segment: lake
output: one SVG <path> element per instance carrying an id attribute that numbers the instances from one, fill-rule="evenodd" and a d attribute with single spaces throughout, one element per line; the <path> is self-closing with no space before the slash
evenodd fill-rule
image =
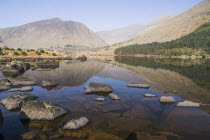
<path id="1" fill-rule="evenodd" d="M 168 135 L 168 140 L 180 139 L 187 140 L 210 140 L 210 134 L 210 60 L 202 59 L 181 59 L 159 58 L 131 57 L 117 57 L 105 59 L 92 59 L 82 62 L 71 60 L 66 60 L 60 61 L 59 66 L 46 70 L 40 68 L 34 71 L 28 70 L 20 76 L 36 81 L 37 85 L 32 87 L 34 91 L 26 92 L 38 96 L 38 100 L 50 101 L 55 105 L 63 108 L 68 111 L 67 115 L 52 121 L 39 121 L 23 122 L 19 120 L 19 112 L 7 111 L 3 105 L 0 106 L 4 120 L 0 139 L 8 140 L 13 139 L 21 139 L 20 135 L 31 130 L 47 130 L 54 127 L 64 120 L 77 117 L 86 116 L 90 121 L 88 126 L 79 130 L 75 130 L 74 134 L 69 133 L 59 139 L 80 140 L 96 140 L 100 139 L 125 140 L 138 140 L 143 137 L 153 139 L 158 138 L 163 135 Z M 113 86 L 113 92 L 120 97 L 119 101 L 111 100 L 107 95 L 95 94 L 84 94 L 84 87 L 92 82 L 103 83 Z M 176 104 L 184 100 L 188 100 L 200 103 L 205 104 L 199 108 L 181 107 L 176 107 Z M 60 85 L 50 89 L 42 88 L 40 85 L 43 80 L 53 80 Z M 176 101 L 176 103 L 166 105 L 160 103 L 159 98 L 165 95 L 171 95 Z M 147 83 L 152 87 L 148 89 L 135 88 L 127 87 L 128 84 L 137 84 L 140 83 Z M 21 93 L 19 92 L 5 92 L 0 93 L 1 100 L 14 93 Z M 144 97 L 144 93 L 150 93 L 158 96 L 151 99 Z M 106 101 L 100 102 L 95 100 L 99 97 L 104 97 Z M 0 78 L 6 78 L 8 77 L 0 73 Z M 83 133 L 88 133 L 88 137 L 83 137 Z"/>

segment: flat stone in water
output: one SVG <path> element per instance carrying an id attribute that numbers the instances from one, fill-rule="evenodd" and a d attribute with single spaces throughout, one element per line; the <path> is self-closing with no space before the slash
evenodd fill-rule
<path id="1" fill-rule="evenodd" d="M 63 126 L 63 129 L 74 130 L 84 127 L 89 121 L 86 117 L 82 117 L 78 119 L 73 119 L 68 122 L 68 123 Z"/>
<path id="2" fill-rule="evenodd" d="M 32 91 L 33 89 L 33 87 L 31 86 L 24 86 L 26 87 L 12 89 L 11 89 L 6 92 L 14 92 L 19 91 L 23 92 Z"/>
<path id="3" fill-rule="evenodd" d="M 92 83 L 88 84 L 85 88 L 84 94 L 85 93 L 108 93 L 112 92 L 112 87 L 109 85 L 98 83 Z"/>
<path id="4" fill-rule="evenodd" d="M 196 103 L 191 101 L 182 101 L 184 102 L 180 102 L 175 106 L 180 107 L 200 107 L 200 103 Z"/>
<path id="5" fill-rule="evenodd" d="M 26 78 L 22 77 L 17 77 L 19 78 L 13 78 L 9 79 L 11 84 L 11 85 L 16 86 L 26 86 L 35 85 L 36 83 L 36 82 Z"/>
<path id="6" fill-rule="evenodd" d="M 49 80 L 47 81 L 42 81 L 42 86 L 45 87 L 56 86 L 58 84 L 54 81 Z"/>
<path id="7" fill-rule="evenodd" d="M 130 87 L 141 88 L 147 88 L 151 87 L 147 84 L 131 84 L 126 86 Z"/>
<path id="8" fill-rule="evenodd" d="M 96 101 L 104 101 L 106 99 L 99 97 L 101 98 L 96 98 Z"/>
<path id="9" fill-rule="evenodd" d="M 110 93 L 109 96 L 111 99 L 116 100 L 120 100 L 120 96 L 119 98 L 116 94 Z"/>
<path id="10" fill-rule="evenodd" d="M 157 96 L 149 93 L 148 93 L 143 95 L 146 97 L 155 97 Z"/>
<path id="11" fill-rule="evenodd" d="M 174 98 L 171 96 L 163 96 L 160 98 L 160 102 L 163 103 L 172 103 L 176 102 Z"/>
<path id="12" fill-rule="evenodd" d="M 51 102 L 47 101 L 40 101 L 32 100 L 30 101 L 29 101 L 24 104 L 23 105 L 21 109 L 22 113 L 21 114 L 21 119 L 40 120 L 53 120 L 67 113 L 67 111 L 59 107 L 53 105 Z"/>
<path id="13" fill-rule="evenodd" d="M 2 104 L 6 106 L 5 107 L 9 110 L 21 108 L 24 103 L 30 100 L 34 100 L 38 97 L 37 96 L 25 93 L 20 93 L 22 94 L 13 94 L 6 98 L 1 101 Z"/>

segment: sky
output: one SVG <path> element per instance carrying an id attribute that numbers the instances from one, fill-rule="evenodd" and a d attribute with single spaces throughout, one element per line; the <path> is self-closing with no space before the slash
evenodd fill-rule
<path id="1" fill-rule="evenodd" d="M 49 18 L 58 17 L 64 20 L 78 21 L 84 24 L 89 28 L 94 31 L 109 30 L 118 28 L 126 26 L 133 24 L 146 24 L 159 17 L 170 14 L 181 13 L 185 11 L 199 3 L 204 0 L 0 0 L 0 18 L 1 16 L 0 24 L 0 28 L 12 27 L 40 20 Z"/>

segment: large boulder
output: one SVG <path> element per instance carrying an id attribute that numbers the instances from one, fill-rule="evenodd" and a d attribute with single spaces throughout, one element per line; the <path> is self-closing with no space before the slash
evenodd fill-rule
<path id="1" fill-rule="evenodd" d="M 10 88 L 10 86 L 4 85 L 0 85 L 0 91 L 3 91 L 11 89 Z"/>
<path id="2" fill-rule="evenodd" d="M 9 79 L 12 86 L 26 86 L 35 85 L 36 83 L 36 82 L 31 80 L 27 78 L 22 77 L 18 77 L 16 78 L 11 78 Z"/>
<path id="3" fill-rule="evenodd" d="M 131 84 L 126 86 L 128 86 L 128 87 L 141 88 L 147 88 L 151 87 L 147 84 Z"/>
<path id="4" fill-rule="evenodd" d="M 27 70 L 30 69 L 30 65 L 29 63 L 25 63 L 20 61 L 12 61 L 12 62 L 4 66 L 3 70 L 2 68 L 2 72 L 4 75 L 11 76 L 16 76 L 21 73 L 22 73 Z"/>
<path id="5" fill-rule="evenodd" d="M 16 74 L 20 73 L 24 71 L 24 69 L 21 65 L 17 64 L 9 64 L 5 65 L 2 71 L 3 74 Z"/>
<path id="6" fill-rule="evenodd" d="M 78 119 L 73 119 L 68 122 L 68 123 L 63 126 L 63 129 L 74 130 L 84 127 L 89 121 L 86 117 L 82 117 Z"/>
<path id="7" fill-rule="evenodd" d="M 45 81 L 42 81 L 42 85 L 41 83 L 42 87 L 48 87 L 57 86 L 57 83 L 54 81 L 49 80 Z"/>
<path id="8" fill-rule="evenodd" d="M 111 90 L 113 90 L 111 86 L 109 85 L 98 83 L 92 83 L 88 84 L 85 88 L 84 94 L 85 93 L 109 93 L 113 91 Z"/>
<path id="9" fill-rule="evenodd" d="M 200 107 L 201 104 L 200 103 L 196 103 L 191 101 L 182 101 L 184 102 L 180 102 L 175 106 L 182 107 Z"/>
<path id="10" fill-rule="evenodd" d="M 47 101 L 40 101 L 32 100 L 30 101 L 29 101 L 24 104 L 23 105 L 21 109 L 21 119 L 39 120 L 53 120 L 67 113 L 67 111 L 59 107 L 53 105 L 51 102 Z"/>
<path id="11" fill-rule="evenodd" d="M 2 104 L 6 106 L 5 107 L 9 110 L 17 109 L 21 108 L 22 105 L 26 102 L 30 100 L 34 100 L 38 97 L 37 96 L 25 93 L 20 93 L 22 94 L 13 94 L 6 98 L 1 101 Z"/>

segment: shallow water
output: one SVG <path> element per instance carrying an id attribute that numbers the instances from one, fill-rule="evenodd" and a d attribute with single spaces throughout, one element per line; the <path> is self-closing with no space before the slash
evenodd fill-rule
<path id="1" fill-rule="evenodd" d="M 203 103 L 210 103 L 209 81 L 209 69 L 204 68 L 206 62 L 187 62 L 180 62 L 174 61 L 141 58 L 137 59 L 131 58 L 115 58 L 115 61 L 108 62 L 98 61 L 75 62 L 67 61 L 62 61 L 58 68 L 51 69 L 50 71 L 43 71 L 39 69 L 34 71 L 28 70 L 22 76 L 35 81 L 40 84 L 42 80 L 53 80 L 60 84 L 52 89 L 47 89 L 43 88 L 38 85 L 34 86 L 34 90 L 26 93 L 34 94 L 38 96 L 38 100 L 45 100 L 50 101 L 55 105 L 64 108 L 69 112 L 68 115 L 55 121 L 45 122 L 38 122 L 22 123 L 18 118 L 19 112 L 13 112 L 7 111 L 1 104 L 0 106 L 4 119 L 3 126 L 1 133 L 4 140 L 16 139 L 21 139 L 19 136 L 25 132 L 36 129 L 44 129 L 53 127 L 63 119 L 85 116 L 91 121 L 86 129 L 93 131 L 91 135 L 98 132 L 115 135 L 121 139 L 125 140 L 134 132 L 150 132 L 163 131 L 172 132 L 181 136 L 187 140 L 196 140 L 200 139 L 205 140 L 210 140 L 210 116 L 208 113 L 209 108 L 202 109 L 198 108 L 186 108 L 176 107 L 177 103 L 186 99 Z M 105 102 L 98 102 L 94 99 L 103 95 L 87 95 L 83 93 L 85 86 L 91 82 L 104 83 L 112 86 L 114 90 L 113 93 L 117 94 L 122 99 L 119 101 L 114 101 L 105 95 Z M 171 105 L 160 105 L 159 100 L 160 96 L 166 95 L 169 94 L 176 99 L 176 103 Z M 148 89 L 130 88 L 126 85 L 131 83 L 148 83 L 152 86 Z M 9 92 L 0 92 L 0 99 L 5 98 L 11 94 L 20 92 L 7 93 Z M 146 98 L 142 95 L 146 93 L 151 93 L 157 95 L 157 97 L 151 98 Z M 0 74 L 0 78 L 7 78 L 2 74 Z M 162 90 L 168 93 L 160 92 Z M 196 72 L 193 68 L 198 69 Z"/>

